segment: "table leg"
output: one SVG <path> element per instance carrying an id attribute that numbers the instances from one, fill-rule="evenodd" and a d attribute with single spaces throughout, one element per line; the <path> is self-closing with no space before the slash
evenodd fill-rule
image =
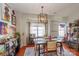
<path id="1" fill-rule="evenodd" d="M 60 43 L 60 44 L 60 53 L 61 55 L 63 50 L 62 43 Z"/>
<path id="2" fill-rule="evenodd" d="M 38 49 L 38 56 L 40 56 L 40 45 L 37 46 L 39 46 Z"/>

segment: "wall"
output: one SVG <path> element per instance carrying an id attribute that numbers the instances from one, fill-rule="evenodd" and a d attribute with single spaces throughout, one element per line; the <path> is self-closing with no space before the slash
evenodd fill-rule
<path id="1" fill-rule="evenodd" d="M 19 32 L 20 32 L 21 38 L 21 47 L 24 46 L 28 45 L 25 43 L 27 43 L 26 36 L 28 36 L 28 24 L 24 21 L 27 19 L 24 18 L 24 14 L 20 13 L 21 12 L 16 12 L 16 31 Z M 24 32 L 24 36 L 22 35 Z"/>
<path id="2" fill-rule="evenodd" d="M 54 15 L 56 16 L 52 15 L 50 18 L 50 28 L 49 26 L 50 30 L 50 34 L 53 36 L 57 36 L 58 34 L 58 27 L 59 23 L 64 23 L 68 24 L 74 22 L 74 20 L 75 20 L 79 19 L 79 11 L 78 10 L 76 11 L 73 13 L 73 12 L 67 16 L 62 16 L 65 15 L 65 14 L 61 12 L 63 15 Z M 65 11 L 64 10 L 64 12 L 65 12 Z"/>
<path id="3" fill-rule="evenodd" d="M 61 18 L 57 17 L 53 15 L 50 16 L 50 17 L 48 29 L 49 35 L 56 36 L 58 36 L 58 25 L 61 23 L 66 23 L 66 21 Z"/>

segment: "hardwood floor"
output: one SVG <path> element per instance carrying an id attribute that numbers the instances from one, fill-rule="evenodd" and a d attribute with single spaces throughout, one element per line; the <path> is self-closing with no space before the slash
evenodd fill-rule
<path id="1" fill-rule="evenodd" d="M 15 55 L 18 56 L 24 56 L 25 49 L 29 47 L 34 47 L 34 45 L 27 45 L 29 46 L 25 46 L 19 49 L 19 52 Z"/>
<path id="2" fill-rule="evenodd" d="M 26 46 L 25 46 L 21 48 L 20 49 L 16 56 L 23 56 L 26 48 Z"/>
<path id="3" fill-rule="evenodd" d="M 79 51 L 75 51 L 77 50 L 71 48 L 71 49 L 67 46 L 69 45 L 63 44 L 63 47 L 73 53 L 74 55 L 79 56 Z"/>
<path id="4" fill-rule="evenodd" d="M 29 46 L 25 46 L 21 48 L 20 47 L 19 53 L 18 51 L 17 56 L 24 56 L 25 49 L 29 47 L 34 47 L 34 45 L 27 45 Z M 63 44 L 63 47 L 70 52 L 72 52 L 74 55 L 79 56 L 79 52 L 73 49 L 71 49 L 67 46 L 69 45 Z"/>

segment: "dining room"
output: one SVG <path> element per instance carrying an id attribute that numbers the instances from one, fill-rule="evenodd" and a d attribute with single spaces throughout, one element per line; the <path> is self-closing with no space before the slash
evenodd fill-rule
<path id="1" fill-rule="evenodd" d="M 79 39 L 78 41 L 79 35 L 79 16 L 78 18 L 79 14 L 79 5 L 78 3 L 72 4 L 74 3 L 0 3 L 0 55 L 3 56 L 79 56 Z"/>

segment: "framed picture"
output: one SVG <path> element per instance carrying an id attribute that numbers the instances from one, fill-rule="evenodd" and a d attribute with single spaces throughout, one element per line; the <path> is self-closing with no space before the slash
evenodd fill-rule
<path id="1" fill-rule="evenodd" d="M 0 22 L 0 34 L 3 35 L 8 34 L 8 24 L 3 22 Z"/>
<path id="2" fill-rule="evenodd" d="M 16 18 L 14 10 L 12 10 L 12 17 L 11 15 L 12 19 L 11 17 L 12 20 L 11 21 L 13 25 L 16 25 Z"/>
<path id="3" fill-rule="evenodd" d="M 2 17 L 2 6 L 1 8 L 2 5 L 0 3 L 0 21 Z"/>
<path id="4" fill-rule="evenodd" d="M 12 15 L 12 20 L 11 20 L 13 25 L 16 25 L 16 17 Z"/>
<path id="5" fill-rule="evenodd" d="M 8 25 L 7 23 L 4 23 L 4 34 L 8 34 L 8 28 L 9 30 Z"/>
<path id="6" fill-rule="evenodd" d="M 2 11 L 3 9 L 3 20 L 8 21 L 8 23 L 11 19 L 11 10 L 7 4 L 3 4 Z"/>
<path id="7" fill-rule="evenodd" d="M 0 22 L 0 32 L 1 36 L 3 34 L 2 31 L 3 33 L 2 29 L 3 31 L 2 25 L 3 27 L 3 22 Z"/>

